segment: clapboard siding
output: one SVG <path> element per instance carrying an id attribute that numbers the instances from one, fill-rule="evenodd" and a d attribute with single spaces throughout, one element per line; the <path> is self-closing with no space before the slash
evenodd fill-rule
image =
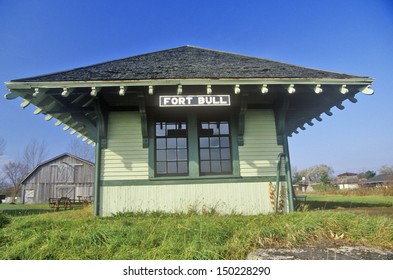
<path id="1" fill-rule="evenodd" d="M 115 186 L 103 188 L 103 202 L 101 211 L 105 217 L 115 213 L 121 212 L 132 211 L 136 212 L 143 211 L 186 212 L 190 210 L 194 210 L 199 211 L 213 209 L 221 214 L 229 214 L 234 213 L 251 215 L 272 212 L 272 208 L 269 196 L 269 188 L 268 183 L 225 183 L 205 184 L 167 185 L 163 183 L 162 185 L 137 186 Z"/>
<path id="2" fill-rule="evenodd" d="M 262 176 L 277 176 L 277 157 L 279 153 L 283 152 L 283 147 L 278 145 L 277 144 L 275 122 L 274 114 L 273 110 L 264 109 L 264 110 L 251 109 L 246 112 L 245 121 L 244 146 L 239 146 L 239 159 L 241 176 L 245 177 Z"/>
<path id="3" fill-rule="evenodd" d="M 112 112 L 109 114 L 108 127 L 108 147 L 102 153 L 102 157 L 101 180 L 114 180 L 137 179 L 148 179 L 148 149 L 143 148 L 140 117 L 138 112 Z"/>

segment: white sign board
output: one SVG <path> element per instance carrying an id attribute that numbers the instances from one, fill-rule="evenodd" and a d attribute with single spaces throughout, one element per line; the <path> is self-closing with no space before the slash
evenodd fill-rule
<path id="1" fill-rule="evenodd" d="M 159 96 L 159 107 L 178 107 L 199 106 L 230 106 L 230 95 L 174 95 L 169 96 Z"/>

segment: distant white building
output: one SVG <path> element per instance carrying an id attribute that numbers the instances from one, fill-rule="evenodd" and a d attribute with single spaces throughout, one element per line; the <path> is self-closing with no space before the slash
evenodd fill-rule
<path id="1" fill-rule="evenodd" d="M 349 189 L 355 189 L 359 188 L 359 180 L 358 175 L 359 174 L 346 172 L 347 173 L 340 174 L 337 176 L 338 184 L 340 190 Z"/>

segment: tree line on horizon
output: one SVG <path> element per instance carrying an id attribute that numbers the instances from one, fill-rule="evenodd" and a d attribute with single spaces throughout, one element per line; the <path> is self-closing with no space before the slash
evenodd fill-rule
<path id="1" fill-rule="evenodd" d="M 294 184 L 298 184 L 298 183 L 306 181 L 308 183 L 319 185 L 323 187 L 337 187 L 334 182 L 336 178 L 334 175 L 334 170 L 332 167 L 325 164 L 318 164 L 298 171 L 296 167 L 292 169 L 292 180 Z M 367 180 L 374 177 L 378 174 L 379 175 L 385 174 L 393 176 L 393 165 L 389 166 L 384 164 L 378 171 L 370 170 L 364 171 L 360 173 L 356 174 L 357 178 Z"/>

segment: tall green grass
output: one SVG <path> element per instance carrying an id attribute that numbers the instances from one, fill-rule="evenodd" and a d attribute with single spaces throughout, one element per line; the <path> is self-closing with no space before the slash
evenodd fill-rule
<path id="1" fill-rule="evenodd" d="M 277 215 L 239 216 L 241 215 L 221 216 L 212 213 L 198 214 L 129 213 L 103 218 L 94 217 L 90 208 L 86 209 L 28 216 L 12 217 L 10 223 L 0 230 L 0 259 L 95 259 L 99 260 L 106 259 L 243 259 L 254 249 L 264 247 L 298 247 L 315 244 L 354 244 L 372 246 L 389 249 L 393 249 L 393 220 L 383 217 L 370 217 L 345 213 L 327 211 L 301 212 L 285 215 Z"/>

